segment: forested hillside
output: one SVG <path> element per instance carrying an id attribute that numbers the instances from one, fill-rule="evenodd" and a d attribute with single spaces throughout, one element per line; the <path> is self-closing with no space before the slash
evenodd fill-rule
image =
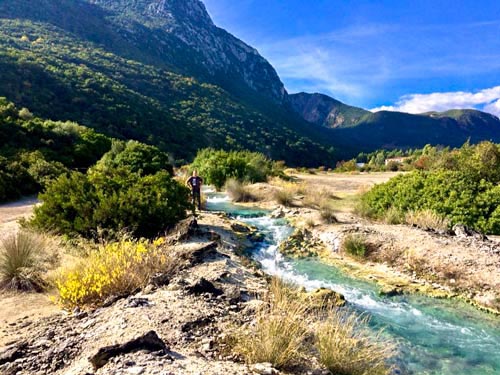
<path id="1" fill-rule="evenodd" d="M 209 45 L 202 51 L 181 28 L 188 20 L 192 24 L 200 15 L 191 13 L 176 2 L 167 2 L 164 9 L 153 9 L 148 1 L 136 2 L 104 1 L 93 4 L 83 1 L 7 1 L 0 3 L 0 95 L 44 118 L 76 121 L 113 137 L 138 140 L 156 145 L 168 152 L 177 160 L 193 158 L 198 148 L 209 147 L 232 149 L 248 149 L 262 152 L 273 159 L 284 159 L 290 164 L 320 165 L 333 161 L 333 152 L 323 130 L 313 131 L 297 116 L 286 111 L 279 103 L 286 94 L 279 79 L 270 65 L 252 49 L 205 20 L 205 32 L 213 43 L 226 39 L 224 47 Z M 218 47 L 227 52 L 217 60 L 213 48 Z M 228 57 L 233 45 L 233 55 L 245 60 L 237 63 Z M 192 0 L 194 8 L 201 12 L 200 2 Z M 204 61 L 212 61 L 213 65 L 203 71 Z M 245 80 L 233 78 L 237 73 Z"/>

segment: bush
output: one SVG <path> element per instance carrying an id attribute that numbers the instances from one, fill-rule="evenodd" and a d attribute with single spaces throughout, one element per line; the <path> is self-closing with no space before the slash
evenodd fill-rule
<path id="1" fill-rule="evenodd" d="M 46 284 L 43 278 L 43 272 L 57 261 L 55 257 L 49 255 L 48 247 L 49 243 L 43 236 L 26 230 L 22 230 L 7 237 L 0 242 L 0 287 L 7 289 L 27 291 L 41 291 L 45 288 Z"/>
<path id="2" fill-rule="evenodd" d="M 95 237 L 99 229 L 104 229 L 111 233 L 126 230 L 138 237 L 151 237 L 173 225 L 186 216 L 186 212 L 191 206 L 188 199 L 189 193 L 188 189 L 178 183 L 165 171 L 159 172 L 153 175 L 141 176 L 126 169 L 109 170 L 106 174 L 95 171 L 88 174 L 73 172 L 68 176 L 62 176 L 48 186 L 47 191 L 39 196 L 43 204 L 35 208 L 34 217 L 31 222 L 35 227 L 47 230 L 53 230 L 60 234 L 72 235 L 81 235 L 87 238 Z"/>
<path id="3" fill-rule="evenodd" d="M 205 183 L 215 186 L 219 191 L 224 185 L 228 179 L 235 179 L 239 181 L 252 182 L 261 182 L 266 181 L 267 177 L 273 175 L 278 175 L 284 166 L 279 162 L 275 163 L 266 158 L 263 154 L 246 151 L 231 151 L 215 150 L 210 148 L 199 151 L 195 159 L 191 165 L 191 170 L 197 170 L 199 175 L 204 178 Z"/>
<path id="4" fill-rule="evenodd" d="M 103 245 L 96 250 L 90 251 L 90 255 L 78 264 L 70 269 L 62 271 L 57 277 L 56 284 L 59 294 L 59 300 L 62 305 L 68 308 L 86 305 L 100 305 L 107 297 L 126 295 L 141 287 L 145 286 L 152 275 L 159 272 L 169 275 L 174 274 L 180 267 L 179 259 L 173 256 L 170 250 L 162 246 L 161 240 L 154 243 L 143 241 L 136 241 L 128 239 L 124 239 L 120 241 Z"/>
<path id="5" fill-rule="evenodd" d="M 349 235 L 344 238 L 342 244 L 342 248 L 344 252 L 351 255 L 356 257 L 363 258 L 368 255 L 369 248 L 366 241 L 365 237 L 361 235 Z"/>
<path id="6" fill-rule="evenodd" d="M 127 142 L 119 141 L 113 141 L 111 148 L 97 163 L 93 169 L 104 173 L 125 167 L 132 172 L 144 175 L 151 175 L 164 170 L 173 175 L 173 167 L 169 160 L 169 156 L 155 147 L 131 140 Z"/>
<path id="7" fill-rule="evenodd" d="M 362 327 L 367 325 L 367 319 L 361 319 L 353 314 L 349 315 L 333 309 L 325 320 L 319 322 L 315 330 L 315 346 L 319 353 L 320 362 L 333 374 L 358 375 L 387 375 L 392 374 L 392 367 L 386 363 L 395 354 L 395 348 L 391 343 L 381 339 L 380 333 L 374 337 L 370 332 L 365 331 Z"/>
<path id="8" fill-rule="evenodd" d="M 440 217 L 448 219 L 450 225 L 462 224 L 480 231 L 493 234 L 500 233 L 500 187 L 495 183 L 485 180 L 475 171 L 445 171 L 440 170 L 427 172 L 417 171 L 404 175 L 397 176 L 384 184 L 377 185 L 362 197 L 362 205 L 365 211 L 373 217 L 380 219 L 384 217 L 389 210 L 396 208 L 404 214 L 410 211 L 418 211 L 431 210 Z"/>
<path id="9" fill-rule="evenodd" d="M 229 179 L 226 183 L 225 187 L 227 192 L 231 199 L 235 202 L 252 202 L 258 199 L 250 192 L 248 188 L 248 184 L 239 181 L 234 179 Z"/>

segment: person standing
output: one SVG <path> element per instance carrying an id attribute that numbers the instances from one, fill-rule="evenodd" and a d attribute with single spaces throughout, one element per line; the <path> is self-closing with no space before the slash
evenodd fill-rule
<path id="1" fill-rule="evenodd" d="M 199 176 L 198 175 L 196 170 L 194 170 L 191 176 L 187 179 L 186 184 L 187 185 L 191 188 L 192 194 L 192 199 L 193 205 L 197 206 L 199 211 L 200 209 L 201 211 L 201 187 L 203 183 L 203 179 Z"/>

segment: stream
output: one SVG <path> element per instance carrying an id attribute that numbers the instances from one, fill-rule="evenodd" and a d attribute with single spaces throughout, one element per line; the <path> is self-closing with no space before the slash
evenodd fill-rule
<path id="1" fill-rule="evenodd" d="M 397 342 L 399 351 L 397 363 L 404 374 L 447 375 L 500 375 L 500 318 L 480 311 L 462 302 L 415 295 L 389 297 L 379 296 L 379 289 L 376 284 L 355 279 L 344 272 L 315 258 L 298 260 L 281 257 L 277 246 L 292 233 L 293 229 L 284 219 L 270 219 L 268 211 L 238 206 L 231 203 L 224 193 L 207 193 L 207 209 L 215 211 L 223 211 L 244 222 L 254 226 L 265 235 L 265 241 L 257 245 L 252 251 L 252 257 L 261 264 L 264 271 L 269 274 L 278 276 L 310 290 L 322 287 L 331 289 L 344 295 L 350 308 L 359 313 L 367 314 L 370 318 L 370 326 L 375 330 L 384 328 L 384 334 Z"/>

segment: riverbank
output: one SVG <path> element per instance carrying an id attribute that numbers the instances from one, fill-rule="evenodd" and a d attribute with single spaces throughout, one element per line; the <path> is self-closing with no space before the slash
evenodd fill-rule
<path id="1" fill-rule="evenodd" d="M 295 255 L 304 256 L 314 253 L 321 256 L 324 261 L 346 270 L 354 276 L 378 283 L 382 292 L 390 295 L 406 293 L 419 293 L 435 297 L 460 299 L 482 310 L 500 315 L 500 243 L 495 239 L 491 240 L 458 227 L 456 233 L 441 233 L 404 225 L 394 225 L 371 222 L 356 215 L 355 210 L 358 195 L 375 184 L 383 182 L 393 177 L 395 173 L 357 174 L 325 174 L 292 174 L 296 187 L 289 207 L 281 206 L 273 197 L 273 191 L 287 188 L 280 183 L 258 184 L 248 187 L 260 200 L 246 205 L 262 207 L 272 210 L 275 217 L 285 217 L 295 227 L 310 233 L 309 244 L 299 241 Z M 357 236 L 365 242 L 369 250 L 366 257 L 352 257 L 343 250 L 343 243 L 346 238 L 353 235 Z M 327 197 L 336 222 L 330 223 L 324 221 L 319 204 L 313 205 L 318 196 Z"/>

